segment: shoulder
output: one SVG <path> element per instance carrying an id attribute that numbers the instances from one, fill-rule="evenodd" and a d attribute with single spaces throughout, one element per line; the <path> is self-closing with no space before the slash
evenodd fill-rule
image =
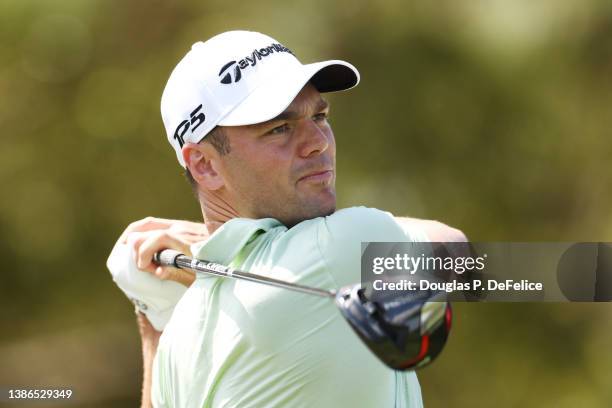
<path id="1" fill-rule="evenodd" d="M 347 239 L 363 241 L 387 241 L 404 240 L 406 237 L 402 228 L 391 213 L 374 208 L 362 207 L 352 207 L 350 208 L 342 209 L 331 215 L 323 218 L 320 231 L 321 235 L 328 235 L 330 239 Z"/>
<path id="2" fill-rule="evenodd" d="M 401 226 L 396 222 L 392 214 L 374 208 L 360 207 L 353 207 L 336 211 L 335 213 L 325 217 L 321 217 L 305 222 L 313 227 L 316 234 L 313 244 L 317 246 L 317 252 L 320 257 L 321 263 L 329 272 L 336 283 L 336 287 L 342 286 L 359 281 L 360 277 L 360 262 L 363 242 L 397 242 L 410 241 Z"/>
<path id="3" fill-rule="evenodd" d="M 336 222 L 358 220 L 367 222 L 370 221 L 383 221 L 392 220 L 393 216 L 391 213 L 374 208 L 360 206 L 352 207 L 341 209 L 330 215 L 324 218 L 330 222 Z"/>
<path id="4" fill-rule="evenodd" d="M 325 223 L 330 226 L 342 226 L 346 227 L 353 226 L 357 223 L 366 224 L 370 226 L 389 223 L 396 224 L 393 216 L 391 213 L 374 208 L 360 206 L 358 207 L 352 207 L 339 210 L 332 214 L 324 218 Z"/>
<path id="5" fill-rule="evenodd" d="M 401 217 L 396 219 L 397 221 L 407 233 L 410 231 L 420 231 L 426 235 L 428 241 L 435 242 L 467 242 L 467 237 L 462 231 L 458 229 L 445 224 L 440 221 Z"/>

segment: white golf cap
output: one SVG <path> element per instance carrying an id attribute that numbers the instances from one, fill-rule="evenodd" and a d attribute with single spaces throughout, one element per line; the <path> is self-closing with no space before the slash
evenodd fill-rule
<path id="1" fill-rule="evenodd" d="M 175 68 L 171 74 L 161 98 L 161 112 L 168 139 L 175 151 L 180 164 L 185 167 L 181 149 L 186 142 L 198 143 L 217 126 L 239 126 L 260 123 L 274 118 L 286 109 L 309 80 L 321 92 L 330 92 L 350 89 L 359 83 L 359 73 L 354 66 L 344 61 L 332 60 L 303 65 L 290 50 L 272 38 L 261 33 L 245 31 L 230 31 L 218 35 L 205 42 L 196 43 Z"/>

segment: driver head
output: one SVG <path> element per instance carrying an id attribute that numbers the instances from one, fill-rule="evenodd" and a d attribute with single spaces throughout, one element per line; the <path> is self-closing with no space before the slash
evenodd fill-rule
<path id="1" fill-rule="evenodd" d="M 432 362 L 442 350 L 446 342 L 451 325 L 452 315 L 450 305 L 443 294 L 429 291 L 401 292 L 386 292 L 378 294 L 375 299 L 368 299 L 365 294 L 365 289 L 359 284 L 343 287 L 336 295 L 336 302 L 341 312 L 352 328 L 376 356 L 393 370 L 412 370 L 421 368 Z"/>

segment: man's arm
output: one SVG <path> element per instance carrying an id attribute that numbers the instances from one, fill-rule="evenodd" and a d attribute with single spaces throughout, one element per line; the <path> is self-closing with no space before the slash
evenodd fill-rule
<path id="1" fill-rule="evenodd" d="M 150 273 L 160 279 L 175 281 L 189 287 L 195 279 L 195 275 L 191 272 L 169 267 L 159 267 L 152 262 L 153 254 L 164 249 L 172 249 L 180 251 L 185 254 L 191 256 L 190 245 L 205 240 L 210 236 L 204 224 L 185 221 L 148 217 L 129 225 L 118 241 L 132 246 L 139 269 Z M 144 314 L 137 312 L 137 321 L 141 338 L 143 361 L 143 379 L 141 408 L 152 408 L 151 392 L 152 386 L 152 373 L 153 363 L 156 353 L 161 332 L 154 328 Z"/>
<path id="2" fill-rule="evenodd" d="M 141 408 L 151 408 L 152 406 L 151 390 L 152 384 L 152 375 L 153 363 L 157 348 L 161 332 L 155 330 L 144 314 L 137 312 L 137 320 L 139 331 L 141 337 L 143 361 L 143 378 Z"/>

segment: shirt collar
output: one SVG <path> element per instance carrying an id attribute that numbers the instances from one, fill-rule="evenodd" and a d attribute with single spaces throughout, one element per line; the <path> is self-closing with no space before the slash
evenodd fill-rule
<path id="1" fill-rule="evenodd" d="M 240 251 L 254 236 L 259 231 L 265 232 L 275 227 L 284 226 L 278 220 L 271 218 L 257 219 L 235 218 L 226 222 L 220 227 L 205 241 L 196 243 L 191 246 L 191 251 L 195 258 L 220 263 L 226 265 L 230 264 Z"/>

